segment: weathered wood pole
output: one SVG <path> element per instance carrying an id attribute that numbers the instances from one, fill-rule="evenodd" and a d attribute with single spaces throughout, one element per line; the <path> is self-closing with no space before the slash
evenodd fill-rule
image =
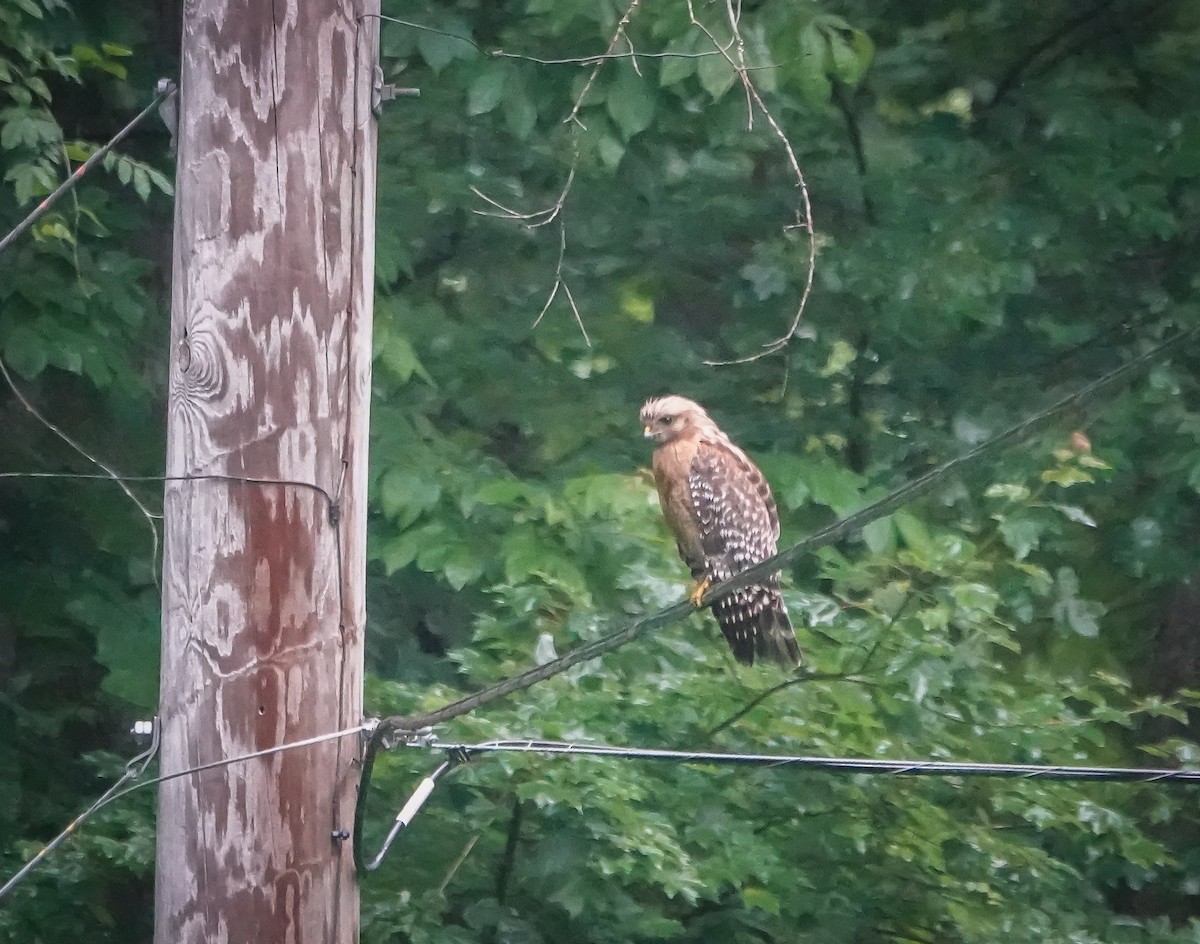
<path id="1" fill-rule="evenodd" d="M 293 485 L 253 484 L 213 478 L 168 483 L 165 494 L 161 716 L 163 774 L 353 726 L 360 722 L 364 607 L 365 502 L 374 244 L 375 133 L 370 101 L 378 31 L 378 0 L 189 0 L 184 4 L 169 382 L 168 476 L 227 476 L 303 483 Z M 352 736 L 172 780 L 159 792 L 155 944 L 281 943 L 348 944 L 358 939 L 358 894 L 348 842 L 334 835 L 352 826 L 360 742 Z"/>

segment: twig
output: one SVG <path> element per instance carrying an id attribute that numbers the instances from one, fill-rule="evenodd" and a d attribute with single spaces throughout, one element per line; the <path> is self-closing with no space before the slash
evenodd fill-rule
<path id="1" fill-rule="evenodd" d="M 573 156 L 566 180 L 558 196 L 551 205 L 543 209 L 524 213 L 509 207 L 484 193 L 481 189 L 473 185 L 469 188 L 475 195 L 500 211 L 499 213 L 482 210 L 472 211 L 477 215 L 523 222 L 530 229 L 545 225 L 556 219 L 562 211 L 574 181 L 579 159 L 578 143 L 573 141 Z"/>
<path id="2" fill-rule="evenodd" d="M 571 65 L 592 66 L 599 62 L 630 59 L 634 61 L 635 72 L 638 69 L 636 59 L 701 59 L 722 55 L 717 49 L 689 53 L 671 51 L 649 52 L 616 52 L 609 54 L 595 54 L 586 56 L 555 58 L 542 58 L 496 49 L 487 54 L 492 58 L 505 58 L 534 63 L 540 65 Z M 747 71 L 751 72 L 777 69 L 801 60 L 804 56 L 795 56 L 781 61 L 746 66 Z"/>
<path id="3" fill-rule="evenodd" d="M 987 104 L 988 109 L 1003 99 L 1020 83 L 1026 72 L 1041 55 L 1074 32 L 1105 13 L 1114 4 L 1116 0 L 1101 0 L 1094 6 L 1067 20 L 1024 53 L 1007 71 L 997 83 L 991 99 Z"/>
<path id="4" fill-rule="evenodd" d="M 734 724 L 772 696 L 796 684 L 818 681 L 838 681 L 869 685 L 868 681 L 857 675 L 848 675 L 840 673 L 810 673 L 812 674 L 796 675 L 761 692 L 739 709 L 705 733 L 705 738 L 709 739 Z"/>
<path id="5" fill-rule="evenodd" d="M 481 837 L 482 832 L 475 834 L 466 844 L 448 871 L 438 889 L 438 894 L 442 895 L 457 872 Z"/>
<path id="6" fill-rule="evenodd" d="M 541 321 L 556 297 L 560 288 L 564 292 L 587 346 L 591 348 L 591 342 L 569 285 L 563 277 L 563 268 L 566 244 L 565 229 L 565 221 L 560 221 L 560 248 L 556 267 L 554 284 L 539 314 L 533 323 L 532 328 L 536 328 Z"/>

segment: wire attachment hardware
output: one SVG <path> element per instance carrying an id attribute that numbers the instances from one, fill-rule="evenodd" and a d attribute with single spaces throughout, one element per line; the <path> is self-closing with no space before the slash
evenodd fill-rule
<path id="1" fill-rule="evenodd" d="M 368 871 L 374 871 L 379 867 L 399 833 L 411 823 L 442 777 L 459 764 L 467 762 L 470 758 L 468 750 L 456 747 L 450 751 L 447 760 L 443 761 L 432 773 L 420 781 L 416 788 L 398 813 L 388 834 L 374 858 L 362 866 Z"/>
<path id="2" fill-rule="evenodd" d="M 376 65 L 374 72 L 372 90 L 372 112 L 377 119 L 381 117 L 383 104 L 400 97 L 420 97 L 420 89 L 409 87 L 399 87 L 394 84 L 385 82 L 382 68 Z"/>

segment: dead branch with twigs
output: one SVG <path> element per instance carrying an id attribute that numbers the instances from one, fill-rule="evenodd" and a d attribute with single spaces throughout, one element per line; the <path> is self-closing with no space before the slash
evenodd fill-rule
<path id="1" fill-rule="evenodd" d="M 705 35 L 714 47 L 711 51 L 697 55 L 718 55 L 724 58 L 736 75 L 745 96 L 747 115 L 747 131 L 753 131 L 755 114 L 761 115 L 784 150 L 788 166 L 800 192 L 800 202 L 793 221 L 784 230 L 802 229 L 807 234 L 808 248 L 804 284 L 795 313 L 785 332 L 762 346 L 761 351 L 735 359 L 704 361 L 707 366 L 725 366 L 745 364 L 782 351 L 796 335 L 812 290 L 815 275 L 817 247 L 810 196 L 806 180 L 791 142 L 764 100 L 751 75 L 758 67 L 747 62 L 745 41 L 741 31 L 742 0 L 723 0 L 729 37 L 725 42 L 697 16 L 693 0 L 685 0 L 690 24 Z M 492 209 L 474 209 L 474 214 L 515 221 L 531 229 L 558 221 L 560 242 L 553 284 L 532 326 L 539 325 L 561 290 L 588 346 L 591 342 L 572 292 L 564 276 L 567 240 L 564 208 L 574 183 L 580 156 L 577 132 L 586 128 L 579 115 L 604 65 L 610 60 L 628 58 L 638 76 L 642 75 L 636 50 L 627 30 L 641 0 L 632 0 L 616 25 L 604 53 L 595 56 L 559 61 L 591 66 L 591 71 L 562 123 L 570 126 L 572 135 L 572 157 L 563 186 L 554 201 L 541 209 L 522 211 L 505 204 L 472 185 L 470 191 Z M 616 52 L 622 43 L 629 48 L 627 52 Z"/>
<path id="2" fill-rule="evenodd" d="M 800 191 L 801 199 L 795 221 L 786 229 L 802 229 L 807 233 L 808 255 L 804 285 L 796 311 L 786 331 L 778 337 L 762 345 L 762 350 L 753 354 L 729 360 L 703 362 L 709 366 L 726 366 L 750 363 L 783 350 L 795 336 L 808 303 L 815 276 L 817 243 L 814 229 L 811 202 L 806 180 L 790 140 L 764 101 L 745 62 L 744 41 L 740 32 L 741 9 L 740 0 L 726 0 L 725 6 L 730 35 L 729 41 L 723 44 L 713 31 L 696 16 L 693 0 L 686 0 L 690 23 L 702 32 L 725 59 L 738 77 L 747 99 L 747 131 L 752 130 L 755 109 L 762 116 L 784 149 L 790 169 Z"/>
<path id="3" fill-rule="evenodd" d="M 572 137 L 572 158 L 565 181 L 556 199 L 548 206 L 538 210 L 523 212 L 506 205 L 474 186 L 470 187 L 471 192 L 495 209 L 489 210 L 474 210 L 474 214 L 516 221 L 531 229 L 543 226 L 556 220 L 559 224 L 559 249 L 554 282 L 533 327 L 540 323 L 561 290 L 568 303 L 586 344 L 590 347 L 591 342 L 570 286 L 564 277 L 564 261 L 566 253 L 566 227 L 563 210 L 574 183 L 580 157 L 577 135 L 578 131 L 587 129 L 579 117 L 579 113 L 589 95 L 602 68 L 612 58 L 629 58 L 637 74 L 641 76 L 633 43 L 626 31 L 634 13 L 641 0 L 632 0 L 617 24 L 604 54 L 588 62 L 592 67 L 592 71 L 562 123 L 570 126 Z M 617 57 L 613 52 L 622 41 L 628 46 L 628 53 Z"/>

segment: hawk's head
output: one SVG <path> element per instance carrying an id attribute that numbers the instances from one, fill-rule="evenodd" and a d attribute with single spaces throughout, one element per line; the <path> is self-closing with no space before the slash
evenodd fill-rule
<path id="1" fill-rule="evenodd" d="M 715 425 L 702 406 L 691 400 L 675 394 L 648 400 L 641 409 L 640 417 L 644 430 L 644 435 L 661 445 L 671 442 L 692 431 L 716 430 Z"/>

